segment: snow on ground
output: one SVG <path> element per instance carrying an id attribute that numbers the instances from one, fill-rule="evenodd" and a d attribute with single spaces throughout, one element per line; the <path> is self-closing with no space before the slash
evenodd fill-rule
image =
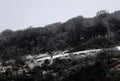
<path id="1" fill-rule="evenodd" d="M 92 50 L 77 51 L 77 52 L 67 53 L 68 52 L 68 50 L 65 51 L 57 51 L 53 53 L 53 56 L 52 57 L 48 53 L 40 54 L 39 55 L 34 55 L 34 56 L 28 55 L 26 59 L 29 59 L 30 62 L 27 63 L 33 68 L 35 65 L 41 65 L 44 62 L 44 60 L 52 60 L 57 58 L 66 58 L 71 56 L 76 56 L 76 55 L 79 56 L 81 58 L 91 55 L 93 56 L 98 52 L 101 51 L 102 49 L 92 49 Z M 117 48 L 117 50 L 120 50 L 120 46 L 116 46 L 115 49 Z M 30 61 L 30 60 L 32 60 Z M 31 62 L 32 61 L 32 62 Z"/>
<path id="2" fill-rule="evenodd" d="M 82 58 L 90 55 L 94 56 L 97 52 L 101 51 L 103 49 L 94 49 L 90 50 L 87 50 L 75 52 L 70 53 L 66 53 L 68 52 L 68 50 L 64 51 L 58 51 L 54 52 L 52 58 L 48 53 L 35 55 L 33 56 L 29 55 L 28 54 L 27 59 L 29 58 L 29 61 L 31 60 L 32 62 L 29 62 L 28 62 L 31 67 L 34 67 L 36 65 L 40 65 L 46 60 L 52 60 L 58 58 L 66 58 L 72 56 L 70 55 L 76 56 L 76 55 Z M 120 50 L 120 46 L 118 46 L 114 48 L 117 48 L 117 50 Z"/>
<path id="3" fill-rule="evenodd" d="M 43 64 L 45 60 L 51 60 L 52 62 L 53 59 L 60 58 L 67 58 L 68 57 L 69 58 L 71 56 L 75 56 L 76 55 L 82 58 L 88 56 L 89 55 L 93 55 L 97 52 L 101 50 L 102 49 L 93 49 L 91 50 L 79 51 L 77 52 L 67 53 L 67 51 L 60 51 L 54 52 L 52 58 L 48 53 L 42 54 L 41 54 L 33 56 L 28 55 L 29 59 L 29 62 L 27 62 L 30 67 L 32 68 L 37 65 L 37 66 L 42 64 L 42 62 Z"/>
<path id="4" fill-rule="evenodd" d="M 120 50 L 120 46 L 115 47 L 119 50 Z"/>
<path id="5" fill-rule="evenodd" d="M 50 60 L 51 61 L 57 58 L 70 58 L 70 56 L 80 56 L 78 57 L 83 58 L 90 55 L 90 56 L 94 56 L 97 52 L 101 51 L 103 49 L 93 49 L 89 50 L 79 51 L 76 52 L 68 53 L 67 54 L 68 50 L 64 51 L 58 51 L 54 52 L 52 57 L 47 53 L 35 55 L 34 56 L 28 55 L 26 59 L 29 59 L 27 63 L 28 63 L 28 65 L 32 68 L 37 65 L 37 66 L 42 64 L 42 62 L 43 64 L 45 60 Z M 120 51 L 120 46 L 117 46 L 114 48 Z"/>

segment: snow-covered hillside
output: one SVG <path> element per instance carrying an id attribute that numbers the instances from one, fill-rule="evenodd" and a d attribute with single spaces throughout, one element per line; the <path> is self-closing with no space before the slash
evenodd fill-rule
<path id="1" fill-rule="evenodd" d="M 30 55 L 26 56 L 26 62 L 29 66 L 31 69 L 35 66 L 41 66 L 42 63 L 46 60 L 50 60 L 51 64 L 53 60 L 57 58 L 66 59 L 67 58 L 71 58 L 73 56 L 79 56 L 79 59 L 81 56 L 81 58 L 91 55 L 91 56 L 95 54 L 97 52 L 101 50 L 102 49 L 93 49 L 91 50 L 79 51 L 77 52 L 67 53 L 67 51 L 59 52 L 61 51 L 57 52 L 59 51 L 53 53 L 52 57 L 51 55 L 47 53 L 43 54 L 35 55 L 34 56 Z"/>
<path id="2" fill-rule="evenodd" d="M 103 49 L 93 49 L 89 50 L 79 51 L 76 52 L 68 53 L 66 49 L 66 51 L 58 51 L 54 52 L 52 56 L 51 55 L 47 53 L 35 55 L 34 56 L 30 55 L 26 56 L 26 61 L 27 59 L 26 63 L 30 66 L 29 67 L 33 68 L 35 66 L 39 66 L 46 60 L 50 60 L 52 63 L 52 59 L 53 60 L 57 58 L 66 59 L 67 58 L 71 58 L 73 56 L 79 56 L 79 58 L 82 58 L 91 55 L 89 56 L 93 56 L 98 52 L 102 50 Z M 120 50 L 120 46 L 116 46 L 118 47 L 115 47 L 115 49 Z"/>

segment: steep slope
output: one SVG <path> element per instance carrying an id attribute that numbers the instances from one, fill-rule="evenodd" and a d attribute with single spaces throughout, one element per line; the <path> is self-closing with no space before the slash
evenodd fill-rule
<path id="1" fill-rule="evenodd" d="M 120 36 L 120 13 L 118 10 L 117 12 L 111 13 L 103 13 L 96 16 L 92 18 L 85 18 L 81 16 L 76 17 L 71 19 L 64 23 L 56 23 L 49 25 L 44 26 L 46 27 L 29 28 L 24 30 L 20 30 L 16 31 L 8 30 L 3 31 L 0 35 L 0 55 L 3 59 L 16 58 L 22 55 L 29 54 L 35 54 L 47 52 L 51 53 L 52 51 L 61 50 L 66 50 L 66 49 L 74 51 L 83 50 L 93 48 L 102 48 L 111 47 L 119 44 Z"/>

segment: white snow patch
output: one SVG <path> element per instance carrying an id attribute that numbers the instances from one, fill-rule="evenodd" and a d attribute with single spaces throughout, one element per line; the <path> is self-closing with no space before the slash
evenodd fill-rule
<path id="1" fill-rule="evenodd" d="M 120 50 L 120 46 L 115 47 L 119 50 Z"/>

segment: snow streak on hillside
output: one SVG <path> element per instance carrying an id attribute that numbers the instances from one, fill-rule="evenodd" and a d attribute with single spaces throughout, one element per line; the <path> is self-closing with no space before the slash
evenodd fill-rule
<path id="1" fill-rule="evenodd" d="M 101 50 L 102 49 L 94 49 L 90 50 L 81 51 L 69 53 L 66 52 L 68 51 L 58 52 L 53 53 L 52 57 L 51 55 L 47 53 L 43 54 L 35 55 L 34 56 L 28 55 L 26 58 L 27 61 L 26 62 L 29 66 L 31 69 L 35 66 L 41 66 L 42 62 L 43 64 L 45 60 L 48 60 L 52 63 L 53 60 L 57 58 L 65 59 L 75 56 L 79 56 L 79 58 L 83 58 L 90 55 L 92 56 L 97 52 Z"/>

